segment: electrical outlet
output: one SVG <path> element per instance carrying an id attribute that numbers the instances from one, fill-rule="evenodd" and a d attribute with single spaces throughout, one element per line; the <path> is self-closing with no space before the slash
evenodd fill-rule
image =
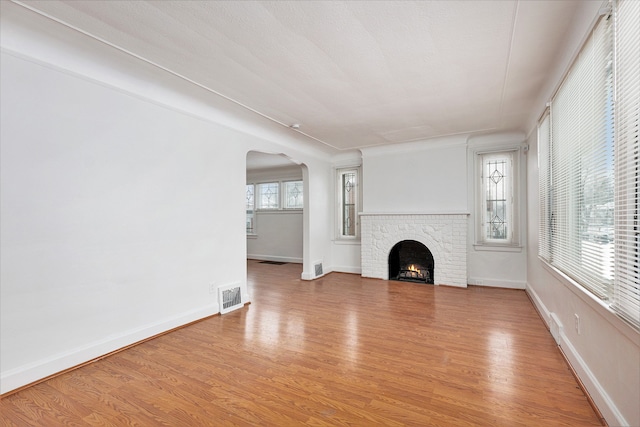
<path id="1" fill-rule="evenodd" d="M 574 313 L 574 317 L 575 329 L 577 334 L 580 335 L 581 332 L 580 327 L 580 319 L 577 313 Z"/>
<path id="2" fill-rule="evenodd" d="M 215 283 L 213 283 L 209 285 L 209 293 L 211 294 L 215 294 L 216 292 L 216 290 Z"/>

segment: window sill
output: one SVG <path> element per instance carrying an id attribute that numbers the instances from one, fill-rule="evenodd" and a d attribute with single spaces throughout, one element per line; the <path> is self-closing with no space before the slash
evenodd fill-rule
<path id="1" fill-rule="evenodd" d="M 334 244 L 343 245 L 361 245 L 361 241 L 360 238 L 347 239 L 345 238 L 337 238 L 332 240 Z"/>
<path id="2" fill-rule="evenodd" d="M 506 245 L 490 244 L 481 244 L 477 243 L 473 245 L 475 251 L 482 251 L 505 252 L 513 252 L 515 253 L 522 252 L 523 247 L 521 246 Z"/>
<path id="3" fill-rule="evenodd" d="M 271 209 L 273 210 L 265 209 L 256 210 L 257 215 L 258 214 L 291 214 L 295 213 L 299 214 L 303 212 L 303 209 Z"/>
<path id="4" fill-rule="evenodd" d="M 255 234 L 252 233 L 252 234 L 247 233 L 246 235 L 247 239 L 257 239 L 259 235 Z"/>

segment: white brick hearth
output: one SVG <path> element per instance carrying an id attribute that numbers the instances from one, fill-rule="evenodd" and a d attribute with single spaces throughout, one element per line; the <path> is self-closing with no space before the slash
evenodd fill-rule
<path id="1" fill-rule="evenodd" d="M 434 283 L 462 287 L 467 287 L 467 236 L 468 214 L 399 214 L 361 213 L 361 252 L 362 276 L 388 280 L 388 258 L 392 248 L 397 243 L 404 240 L 415 240 L 425 245 L 432 253 L 434 260 Z"/>

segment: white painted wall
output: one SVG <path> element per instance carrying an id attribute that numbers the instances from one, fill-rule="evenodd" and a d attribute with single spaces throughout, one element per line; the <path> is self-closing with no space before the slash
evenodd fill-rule
<path id="1" fill-rule="evenodd" d="M 372 213 L 468 213 L 467 198 L 467 173 L 466 136 L 453 137 L 389 146 L 375 147 L 362 149 L 363 167 L 363 212 Z"/>
<path id="2" fill-rule="evenodd" d="M 465 214 L 469 212 L 467 189 L 467 135 L 385 146 L 366 148 L 362 149 L 363 175 L 363 213 L 368 214 Z"/>
<path id="3" fill-rule="evenodd" d="M 247 258 L 252 259 L 302 263 L 303 259 L 303 210 L 286 210 L 282 209 L 273 211 L 255 211 L 255 234 L 247 236 Z M 247 183 L 279 182 L 303 179 L 301 166 L 292 167 L 251 171 L 247 171 Z"/>
<path id="4" fill-rule="evenodd" d="M 246 236 L 244 222 L 244 197 L 247 151 L 283 152 L 305 164 L 305 181 L 319 197 L 309 197 L 304 208 L 311 213 L 305 227 L 313 230 L 304 250 L 315 259 L 330 257 L 327 194 L 331 165 L 329 156 L 300 142 L 298 135 L 285 128 L 263 120 L 180 79 L 10 3 L 2 2 L 1 43 L 0 210 L 0 372 L 1 394 L 161 332 L 218 312 L 217 296 L 209 287 L 240 282 L 246 292 Z M 304 272 L 312 279 L 312 264 L 305 264 Z"/>
<path id="5" fill-rule="evenodd" d="M 291 211 L 269 212 L 257 212 L 256 216 L 257 234 L 253 236 L 247 236 L 247 258 L 259 260 L 268 260 L 298 263 L 302 263 L 303 257 L 303 216 L 302 211 Z"/>

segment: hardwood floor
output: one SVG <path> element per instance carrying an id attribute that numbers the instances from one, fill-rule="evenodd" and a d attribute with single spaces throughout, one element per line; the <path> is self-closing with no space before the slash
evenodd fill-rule
<path id="1" fill-rule="evenodd" d="M 356 275 L 334 273 L 312 282 L 300 281 L 300 264 L 272 265 L 249 261 L 249 282 L 253 303 L 239 310 L 199 322 L 5 397 L 0 402 L 0 424 L 4 426 L 113 425 L 224 426 L 229 425 L 254 426 L 327 425 L 350 426 L 594 426 L 601 425 L 524 291 L 476 287 L 466 289 L 366 279 Z"/>

